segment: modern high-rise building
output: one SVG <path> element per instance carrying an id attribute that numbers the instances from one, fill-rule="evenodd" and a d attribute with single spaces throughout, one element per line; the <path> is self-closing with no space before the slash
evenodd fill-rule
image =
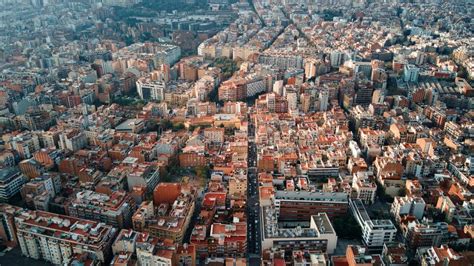
<path id="1" fill-rule="evenodd" d="M 332 53 L 331 51 L 330 57 L 331 67 L 338 67 L 344 63 L 345 59 L 345 53 L 344 53 L 340 51 L 333 51 Z"/>
<path id="2" fill-rule="evenodd" d="M 365 78 L 368 79 L 370 79 L 372 75 L 372 66 L 371 62 L 354 62 L 354 74 L 361 73 L 363 73 Z"/>
<path id="3" fill-rule="evenodd" d="M 327 111 L 328 107 L 329 98 L 329 94 L 327 90 L 321 90 L 319 94 L 319 104 L 320 102 L 319 110 L 322 111 Z"/>
<path id="4" fill-rule="evenodd" d="M 403 77 L 404 81 L 407 82 L 418 82 L 419 68 L 414 65 L 408 64 L 404 66 Z"/>

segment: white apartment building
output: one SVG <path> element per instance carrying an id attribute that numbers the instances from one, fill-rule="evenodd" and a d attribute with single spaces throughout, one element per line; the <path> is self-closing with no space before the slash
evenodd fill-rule
<path id="1" fill-rule="evenodd" d="M 370 180 L 369 177 L 369 173 L 367 172 L 356 172 L 353 176 L 352 187 L 355 191 L 356 193 L 356 197 L 366 204 L 370 204 L 374 203 L 377 189 L 377 186 L 375 182 Z"/>
<path id="2" fill-rule="evenodd" d="M 0 169 L 0 201 L 6 202 L 12 197 L 16 194 L 20 192 L 21 187 L 27 182 L 27 178 L 21 173 L 17 167 L 12 167 L 8 168 Z"/>
<path id="3" fill-rule="evenodd" d="M 149 192 L 153 191 L 158 183 L 160 178 L 159 171 L 159 167 L 154 167 L 150 165 L 144 164 L 137 164 L 133 166 L 133 167 L 131 172 L 127 174 L 127 179 L 128 187 L 131 192 L 134 186 L 145 186 Z M 124 161 L 130 160 L 128 156 Z"/>
<path id="4" fill-rule="evenodd" d="M 166 251 L 162 250 L 155 252 L 155 245 L 153 245 L 149 243 L 137 243 L 136 248 L 136 252 L 138 264 L 142 266 L 172 266 L 172 258 L 171 258 L 164 256 Z"/>
<path id="5" fill-rule="evenodd" d="M 329 99 L 329 92 L 326 90 L 321 90 L 319 94 L 319 104 L 320 102 L 319 110 L 322 111 L 327 111 L 328 107 Z"/>
<path id="6" fill-rule="evenodd" d="M 42 259 L 56 265 L 66 265 L 71 262 L 75 254 L 89 254 L 100 262 L 105 263 L 109 256 L 109 250 L 116 233 L 116 229 L 98 222 L 74 218 L 69 216 L 59 215 L 47 212 L 37 211 L 26 211 L 15 217 L 18 242 L 24 256 L 35 259 Z"/>
<path id="7" fill-rule="evenodd" d="M 12 149 L 18 152 L 21 158 L 27 159 L 32 157 L 34 152 L 40 150 L 40 142 L 38 136 L 30 133 L 22 133 L 22 134 L 15 136 L 11 138 L 6 141 L 8 148 L 8 145 Z"/>
<path id="8" fill-rule="evenodd" d="M 288 109 L 291 110 L 296 110 L 298 106 L 297 93 L 292 91 L 293 92 L 289 92 L 286 94 L 286 98 L 288 102 Z"/>
<path id="9" fill-rule="evenodd" d="M 82 148 L 87 145 L 87 138 L 84 132 L 83 132 L 76 130 L 70 130 L 59 135 L 59 144 L 60 148 L 64 150 L 66 149 L 74 152 Z"/>
<path id="10" fill-rule="evenodd" d="M 369 216 L 361 200 L 359 199 L 355 199 L 350 201 L 350 208 L 353 215 L 359 224 L 362 230 L 362 238 L 365 245 L 370 248 L 381 249 L 385 243 L 394 242 L 397 230 L 392 221 L 388 219 L 372 220 Z"/>
<path id="11" fill-rule="evenodd" d="M 419 68 L 414 65 L 408 64 L 404 66 L 403 78 L 405 82 L 418 82 Z"/>
<path id="12" fill-rule="evenodd" d="M 422 197 L 408 196 L 402 197 L 396 196 L 391 206 L 391 214 L 397 219 L 402 216 L 406 215 L 415 216 L 420 221 L 423 217 L 426 204 Z"/>
<path id="13" fill-rule="evenodd" d="M 307 251 L 321 251 L 330 254 L 334 253 L 337 243 L 337 236 L 333 227 L 326 213 L 321 213 L 311 216 L 310 222 L 310 226 L 303 228 L 300 226 L 293 228 L 283 228 L 279 227 L 277 213 L 279 211 L 272 206 L 268 207 L 263 207 L 261 213 L 262 217 L 261 218 L 262 222 L 261 226 L 262 236 L 262 250 L 276 248 L 288 249 L 289 252 L 296 248 L 298 249 L 303 245 Z"/>
<path id="14" fill-rule="evenodd" d="M 332 67 L 338 67 L 344 63 L 345 59 L 345 53 L 344 53 L 340 51 L 332 51 L 330 55 L 331 68 Z"/>
<path id="15" fill-rule="evenodd" d="M 164 93 L 167 87 L 165 82 L 163 81 L 154 80 L 146 79 L 140 79 L 136 81 L 137 92 L 142 100 L 153 100 L 160 101 L 160 102 L 164 100 Z"/>
<path id="16" fill-rule="evenodd" d="M 248 76 L 250 77 L 246 78 L 247 82 L 246 86 L 247 88 L 247 97 L 251 97 L 263 92 L 264 92 L 267 90 L 265 81 L 263 78 L 255 76 Z"/>

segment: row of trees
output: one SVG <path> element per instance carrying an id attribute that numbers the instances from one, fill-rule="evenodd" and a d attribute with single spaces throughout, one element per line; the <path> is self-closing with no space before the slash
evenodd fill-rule
<path id="1" fill-rule="evenodd" d="M 181 123 L 173 123 L 171 120 L 167 119 L 162 119 L 159 124 L 161 129 L 164 131 L 171 129 L 171 130 L 175 132 L 181 130 L 185 128 L 184 124 L 180 122 Z"/>
<path id="2" fill-rule="evenodd" d="M 158 1 L 143 1 L 142 3 L 138 4 L 146 9 L 149 9 L 157 11 L 162 11 L 171 12 L 175 10 L 182 11 L 180 12 L 187 11 L 195 11 L 201 9 L 208 9 L 209 7 L 206 0 L 196 0 L 195 3 L 188 3 L 183 1 L 169 0 L 160 0 Z"/>
<path id="3" fill-rule="evenodd" d="M 224 57 L 218 57 L 220 58 L 215 58 L 211 65 L 215 67 L 217 67 L 221 69 L 223 76 L 223 80 L 227 79 L 231 77 L 235 71 L 237 71 L 239 67 L 237 62 L 231 59 Z"/>

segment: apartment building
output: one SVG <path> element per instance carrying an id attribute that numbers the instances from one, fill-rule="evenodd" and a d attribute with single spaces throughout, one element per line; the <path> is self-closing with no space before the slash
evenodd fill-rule
<path id="1" fill-rule="evenodd" d="M 23 255 L 37 260 L 42 259 L 46 261 L 57 265 L 70 263 L 75 255 L 87 254 L 91 258 L 95 259 L 97 262 L 104 263 L 108 262 L 111 257 L 111 246 L 117 232 L 116 229 L 103 223 L 40 211 L 24 211 L 16 216 L 15 223 L 17 231 L 17 238 Z"/>
<path id="2" fill-rule="evenodd" d="M 2 135 L 2 139 L 5 143 L 6 148 L 14 150 L 19 154 L 20 158 L 24 159 L 31 158 L 36 151 L 40 150 L 40 141 L 37 135 L 30 132 L 25 132 L 16 135 L 6 134 Z"/>
<path id="3" fill-rule="evenodd" d="M 325 252 L 329 254 L 333 253 L 337 244 L 337 236 L 326 213 L 320 213 L 316 215 L 312 215 L 309 220 L 310 227 L 303 227 L 299 226 L 291 228 L 283 228 L 278 225 L 278 210 L 271 206 L 261 208 L 261 218 L 262 222 L 261 226 L 262 234 L 262 250 L 268 249 L 277 248 L 287 251 L 299 250 L 310 251 L 318 251 Z"/>
<path id="4" fill-rule="evenodd" d="M 469 265 L 471 261 L 466 257 L 463 256 L 446 245 L 442 245 L 439 247 L 433 246 L 428 249 L 423 253 L 419 254 L 422 266 L 446 266 L 465 265 Z"/>
<path id="5" fill-rule="evenodd" d="M 345 256 L 335 256 L 331 257 L 331 261 L 332 265 L 338 265 L 361 266 L 381 266 L 385 265 L 382 260 L 382 258 L 380 255 L 370 254 L 368 249 L 362 246 L 356 245 L 347 245 Z"/>
<path id="6" fill-rule="evenodd" d="M 355 193 L 355 197 L 359 199 L 364 203 L 366 204 L 370 204 L 374 203 L 377 189 L 377 186 L 375 182 L 369 178 L 369 173 L 367 172 L 357 172 L 353 174 L 352 188 L 354 189 Z"/>
<path id="7" fill-rule="evenodd" d="M 127 157 L 123 162 L 128 164 L 132 160 L 130 172 L 127 175 L 127 182 L 129 191 L 131 191 L 134 186 L 141 186 L 146 187 L 147 191 L 151 192 L 155 188 L 158 183 L 160 179 L 159 171 L 159 167 L 149 164 L 145 163 L 141 164 L 136 164 L 132 162 L 136 162 L 135 158 Z"/>
<path id="8" fill-rule="evenodd" d="M 132 221 L 134 230 L 148 232 L 153 236 L 163 238 L 168 238 L 177 243 L 181 243 L 184 237 L 184 235 L 190 223 L 195 207 L 195 190 L 188 191 L 182 190 L 181 193 L 170 202 L 161 202 L 155 207 L 152 201 L 147 201 L 143 202 L 133 216 Z"/>
<path id="9" fill-rule="evenodd" d="M 160 102 L 164 100 L 164 94 L 167 87 L 167 85 L 164 81 L 158 80 L 152 80 L 144 78 L 142 78 L 138 80 L 137 79 L 136 84 L 137 92 L 141 99 L 146 100 L 155 100 Z"/>
<path id="10" fill-rule="evenodd" d="M 65 132 L 64 132 L 59 135 L 59 145 L 61 149 L 75 152 L 84 147 L 87 145 L 87 139 L 85 133 L 76 129 L 72 129 Z"/>
<path id="11" fill-rule="evenodd" d="M 234 256 L 245 257 L 247 250 L 247 222 L 236 222 L 228 224 L 219 223 L 215 223 L 211 225 L 210 234 L 210 238 L 208 241 L 208 252 L 214 255 L 227 257 Z"/>
<path id="12" fill-rule="evenodd" d="M 4 245 L 8 247 L 16 247 L 18 244 L 17 236 L 16 232 L 15 217 L 21 214 L 24 210 L 23 208 L 7 204 L 0 203 L 0 244 Z"/>
<path id="13" fill-rule="evenodd" d="M 42 176 L 32 179 L 21 188 L 21 194 L 23 199 L 27 205 L 30 209 L 34 209 L 48 211 L 48 202 L 55 197 L 56 194 L 60 192 L 61 186 L 60 179 L 59 175 L 42 175 Z M 47 197 L 46 207 L 38 203 L 43 202 L 38 199 L 42 197 Z"/>
<path id="14" fill-rule="evenodd" d="M 401 217 L 406 215 L 413 216 L 420 221 L 423 217 L 426 204 L 422 197 L 409 196 L 401 197 L 395 197 L 390 210 L 391 214 L 398 220 Z"/>
<path id="15" fill-rule="evenodd" d="M 341 192 L 322 192 L 300 191 L 287 191 L 277 190 L 274 194 L 274 203 L 280 220 L 289 221 L 309 220 L 312 216 L 322 212 L 326 213 L 328 217 L 333 218 L 342 216 L 346 214 L 348 209 L 348 194 Z"/>
<path id="16" fill-rule="evenodd" d="M 23 175 L 17 167 L 11 167 L 7 168 L 0 169 L 0 202 L 7 202 L 14 196 L 19 193 L 22 186 L 27 182 L 27 178 Z"/>
<path id="17" fill-rule="evenodd" d="M 355 218 L 362 230 L 362 239 L 364 243 L 368 248 L 377 249 L 381 250 L 384 244 L 388 242 L 394 242 L 397 230 L 394 224 L 390 220 L 378 219 L 371 219 L 368 214 L 364 206 L 364 205 L 360 199 L 354 199 L 350 201 L 350 207 L 352 214 Z"/>
<path id="18" fill-rule="evenodd" d="M 71 200 L 67 206 L 67 211 L 69 215 L 80 218 L 93 220 L 105 223 L 112 226 L 120 228 L 127 228 L 131 227 L 131 218 L 136 208 L 135 203 L 132 197 L 124 191 L 114 191 L 109 195 L 87 190 L 76 193 L 75 198 Z"/>
<path id="19" fill-rule="evenodd" d="M 440 222 L 436 223 L 425 221 L 417 222 L 419 221 L 413 221 L 401 225 L 403 235 L 408 246 L 415 249 L 419 247 L 426 247 L 437 246 L 447 243 L 449 231 L 448 230 L 448 224 L 444 222 Z"/>

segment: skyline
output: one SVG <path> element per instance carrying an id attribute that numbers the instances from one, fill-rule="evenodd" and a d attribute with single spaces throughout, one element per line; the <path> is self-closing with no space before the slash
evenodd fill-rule
<path id="1" fill-rule="evenodd" d="M 450 266 L 474 264 L 474 2 L 447 0 L 176 0 L 0 0 L 0 265 L 105 265 L 130 266 L 179 265 L 402 266 Z"/>

